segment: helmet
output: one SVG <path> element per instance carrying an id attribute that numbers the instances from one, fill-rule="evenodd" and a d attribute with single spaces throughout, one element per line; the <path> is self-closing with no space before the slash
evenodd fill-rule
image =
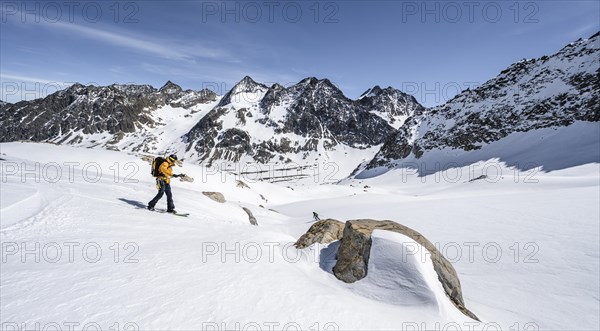
<path id="1" fill-rule="evenodd" d="M 173 155 L 170 155 L 167 159 L 172 163 L 174 163 L 178 159 L 176 155 L 172 154 Z"/>

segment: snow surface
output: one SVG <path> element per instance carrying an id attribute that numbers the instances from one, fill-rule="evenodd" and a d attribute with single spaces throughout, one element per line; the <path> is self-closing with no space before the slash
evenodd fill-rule
<path id="1" fill-rule="evenodd" d="M 141 330 L 192 329 L 294 329 L 296 325 L 305 329 L 440 329 L 457 325 L 463 330 L 501 327 L 505 329 L 599 329 L 600 206 L 600 167 L 597 162 L 546 172 L 537 168 L 524 171 L 497 162 L 492 174 L 483 172 L 490 167 L 462 168 L 458 180 L 451 180 L 451 170 L 426 176 L 399 168 L 369 179 L 346 179 L 335 185 L 300 185 L 245 181 L 250 188 L 239 188 L 232 173 L 212 173 L 199 166 L 185 163 L 176 173 L 183 172 L 197 179 L 194 183 L 172 182 L 177 210 L 191 213 L 188 219 L 139 209 L 155 194 L 154 182 L 149 174 L 149 165 L 130 153 L 32 143 L 4 143 L 0 145 L 1 164 L 0 213 L 0 241 L 3 247 L 0 274 L 0 322 L 3 327 L 16 325 L 30 329 L 52 325 L 98 325 L 103 329 L 133 327 Z M 341 220 L 364 218 L 390 219 L 416 229 L 433 242 L 454 265 L 461 280 L 465 305 L 483 321 L 477 324 L 456 310 L 444 295 L 428 256 L 419 254 L 406 260 L 402 250 L 414 244 L 407 236 L 375 230 L 368 277 L 351 285 L 339 281 L 330 272 L 335 244 L 317 245 L 298 251 L 291 244 L 312 225 L 312 213 Z M 221 205 L 202 195 L 203 190 L 223 192 L 227 202 Z M 260 226 L 252 226 L 241 206 L 251 209 Z M 70 173 L 68 161 L 78 163 Z M 157 207 L 166 208 L 164 198 Z M 489 177 L 473 180 L 485 173 Z"/>

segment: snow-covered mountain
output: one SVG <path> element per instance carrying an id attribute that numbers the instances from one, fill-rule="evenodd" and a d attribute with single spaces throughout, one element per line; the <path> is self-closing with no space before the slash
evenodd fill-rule
<path id="1" fill-rule="evenodd" d="M 422 107 L 414 100 L 407 96 L 401 99 L 382 100 L 378 105 L 349 99 L 327 79 L 307 78 L 287 88 L 277 84 L 270 87 L 255 82 L 249 77 L 245 77 L 224 96 L 218 105 L 191 130 L 185 136 L 188 143 L 188 150 L 194 151 L 192 156 L 202 161 L 213 162 L 219 160 L 238 162 L 243 161 L 263 163 L 276 162 L 293 162 L 302 163 L 324 161 L 339 161 L 344 155 L 353 154 L 369 155 L 372 151 L 360 153 L 380 144 L 395 131 L 391 124 L 395 119 L 388 120 L 376 115 L 375 111 L 395 110 L 402 107 L 408 111 Z M 395 91 L 397 95 L 404 95 L 399 91 Z"/>
<path id="2" fill-rule="evenodd" d="M 26 140 L 85 146 L 150 152 L 155 149 L 153 145 L 164 135 L 168 135 L 169 124 L 179 117 L 191 118 L 207 105 L 212 105 L 218 98 L 214 92 L 207 90 L 196 91 L 188 90 L 184 91 L 178 86 L 169 81 L 158 90 L 148 85 L 122 85 L 98 86 L 75 84 L 66 89 L 52 94 L 44 98 L 7 105 L 1 108 L 0 117 L 0 141 L 9 141 Z"/>
<path id="3" fill-rule="evenodd" d="M 494 158 L 515 163 L 532 162 L 551 169 L 557 159 L 566 158 L 578 163 L 580 156 L 587 162 L 598 162 L 600 158 L 592 144 L 599 139 L 597 135 L 600 118 L 600 48 L 599 43 L 600 33 L 588 39 L 581 39 L 568 45 L 554 55 L 521 61 L 512 65 L 497 76 L 474 90 L 465 90 L 442 106 L 432 108 L 408 118 L 393 138 L 387 141 L 367 168 L 392 167 L 421 162 L 430 162 L 430 172 L 447 167 L 452 163 L 469 162 Z M 554 144 L 555 150 L 546 155 L 535 155 L 544 148 L 542 139 L 551 137 L 545 141 Z M 549 160 L 549 154 L 556 160 Z M 578 152 L 571 148 L 583 149 Z"/>
<path id="4" fill-rule="evenodd" d="M 375 114 L 385 119 L 396 129 L 400 127 L 405 121 L 409 117 L 416 114 L 420 114 L 424 109 L 416 100 L 413 96 L 409 95 L 391 87 L 383 89 L 377 85 L 376 86 L 365 91 L 358 99 L 359 104 L 365 107 Z"/>

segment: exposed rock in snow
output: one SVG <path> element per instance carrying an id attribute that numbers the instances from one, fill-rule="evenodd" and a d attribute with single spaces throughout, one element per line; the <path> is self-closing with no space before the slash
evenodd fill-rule
<path id="1" fill-rule="evenodd" d="M 352 283 L 367 277 L 372 242 L 371 235 L 374 229 L 396 232 L 406 236 L 413 240 L 425 248 L 429 252 L 434 269 L 447 295 L 457 308 L 470 317 L 477 320 L 478 319 L 475 315 L 465 308 L 459 279 L 455 270 L 448 260 L 441 254 L 433 244 L 417 231 L 392 221 L 360 220 L 352 220 L 346 222 L 343 232 L 343 236 L 337 254 L 337 261 L 332 271 L 338 279 L 348 283 Z M 399 264 L 405 261 L 398 261 Z"/>
<path id="2" fill-rule="evenodd" d="M 327 244 L 341 239 L 343 234 L 344 223 L 333 219 L 326 219 L 324 220 L 320 220 L 313 224 L 306 233 L 301 236 L 295 243 L 295 247 L 299 249 L 305 248 L 317 243 Z"/>
<path id="3" fill-rule="evenodd" d="M 225 198 L 222 193 L 218 192 L 202 192 L 204 195 L 213 200 L 220 203 L 224 203 L 226 202 Z"/>
<path id="4" fill-rule="evenodd" d="M 236 180 L 236 186 L 240 188 L 250 188 L 246 183 L 240 180 Z"/>
<path id="5" fill-rule="evenodd" d="M 254 225 L 258 225 L 257 221 L 250 209 L 249 209 L 246 207 L 242 207 L 242 208 L 248 215 L 250 224 Z"/>

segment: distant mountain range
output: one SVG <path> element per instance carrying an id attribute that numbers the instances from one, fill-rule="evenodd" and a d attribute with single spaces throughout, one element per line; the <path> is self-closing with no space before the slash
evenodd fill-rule
<path id="1" fill-rule="evenodd" d="M 78 83 L 41 99 L 11 103 L 0 102 L 0 142 L 27 140 L 157 154 L 177 152 L 188 161 L 213 164 L 222 162 L 299 165 L 337 163 L 345 176 L 350 173 L 368 175 L 375 169 L 402 167 L 402 161 L 427 159 L 427 155 L 441 151 L 467 153 L 480 150 L 515 133 L 524 133 L 542 129 L 568 127 L 577 122 L 596 123 L 600 122 L 599 33 L 590 38 L 571 43 L 554 55 L 515 63 L 494 78 L 474 90 L 465 90 L 441 106 L 425 108 L 409 95 L 391 87 L 383 88 L 376 86 L 368 90 L 356 100 L 349 99 L 327 79 L 306 78 L 294 85 L 286 87 L 276 84 L 267 87 L 246 76 L 222 97 L 209 90 L 185 90 L 170 81 L 159 89 L 146 85 L 85 86 Z"/>

